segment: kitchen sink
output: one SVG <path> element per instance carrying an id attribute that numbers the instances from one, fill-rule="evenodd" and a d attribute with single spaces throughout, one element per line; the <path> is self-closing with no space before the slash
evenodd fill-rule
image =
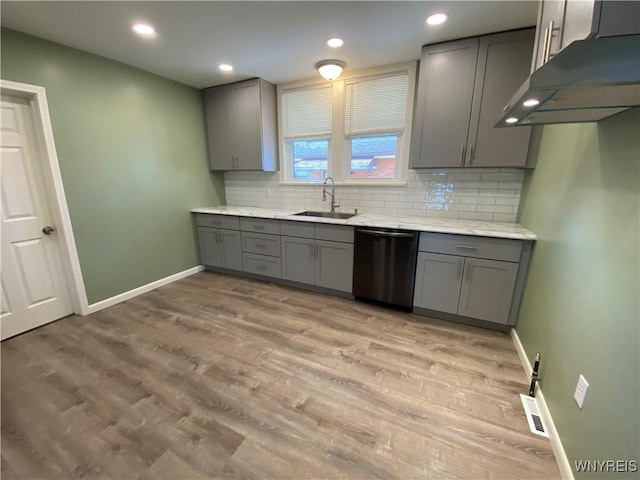
<path id="1" fill-rule="evenodd" d="M 314 211 L 302 211 L 293 215 L 299 216 L 318 217 L 326 218 L 343 219 L 347 219 L 352 217 L 356 215 L 355 213 L 342 213 L 336 212 Z"/>

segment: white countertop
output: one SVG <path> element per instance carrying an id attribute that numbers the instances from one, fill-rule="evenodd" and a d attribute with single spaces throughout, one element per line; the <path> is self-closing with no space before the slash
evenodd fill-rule
<path id="1" fill-rule="evenodd" d="M 466 220 L 432 218 L 411 216 L 395 217 L 373 214 L 358 214 L 346 220 L 330 218 L 301 216 L 294 216 L 301 210 L 285 210 L 265 209 L 257 207 L 225 206 L 196 208 L 190 211 L 194 213 L 214 214 L 275 219 L 319 223 L 327 223 L 354 226 L 362 226 L 382 228 L 392 228 L 421 231 L 512 239 L 527 240 L 536 240 L 537 235 L 516 223 Z"/>

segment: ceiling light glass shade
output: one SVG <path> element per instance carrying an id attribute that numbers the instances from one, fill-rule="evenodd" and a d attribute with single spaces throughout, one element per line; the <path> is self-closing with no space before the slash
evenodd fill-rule
<path id="1" fill-rule="evenodd" d="M 448 19 L 448 15 L 444 13 L 438 13 L 431 15 L 426 20 L 427 24 L 432 25 L 438 25 L 443 23 Z"/>
<path id="2" fill-rule="evenodd" d="M 325 79 L 330 81 L 338 78 L 342 73 L 346 65 L 344 62 L 337 60 L 327 60 L 316 63 L 316 67 L 320 75 Z"/>
<path id="3" fill-rule="evenodd" d="M 217 67 L 222 71 L 228 72 L 233 71 L 233 66 L 229 64 L 221 64 Z"/>
<path id="4" fill-rule="evenodd" d="M 343 39 L 336 37 L 327 40 L 326 44 L 330 47 L 335 48 L 341 47 L 344 43 Z"/>

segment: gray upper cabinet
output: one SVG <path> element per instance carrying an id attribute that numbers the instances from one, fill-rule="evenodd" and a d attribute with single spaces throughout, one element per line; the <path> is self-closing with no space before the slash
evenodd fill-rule
<path id="1" fill-rule="evenodd" d="M 494 129 L 493 124 L 510 96 L 527 78 L 534 38 L 533 28 L 436 45 L 423 47 L 411 150 L 411 168 L 453 167 L 525 167 L 527 160 L 531 129 L 526 127 L 515 129 Z"/>
<path id="2" fill-rule="evenodd" d="M 531 67 L 531 71 L 535 71 L 547 61 L 552 55 L 560 50 L 562 44 L 561 39 L 562 28 L 565 10 L 566 0 L 546 0 L 540 2 L 538 16 L 538 27 L 536 33 L 535 48 Z M 586 2 L 581 0 L 581 3 L 590 3 Z"/>
<path id="3" fill-rule="evenodd" d="M 534 37 L 533 29 L 488 36 L 480 38 L 477 68 L 469 131 L 466 165 L 478 167 L 503 167 L 526 166 L 531 134 L 531 128 L 504 129 L 494 128 L 496 116 L 500 113 L 504 105 L 509 99 L 512 92 L 516 91 L 527 78 Z"/>
<path id="4" fill-rule="evenodd" d="M 254 79 L 247 81 L 215 87 L 204 90 L 209 162 L 210 170 L 254 170 L 277 171 L 276 100 L 275 86 L 261 79 Z"/>
<path id="5" fill-rule="evenodd" d="M 534 56 L 531 67 L 531 71 L 537 70 L 561 50 L 568 46 L 574 41 L 587 39 L 593 37 L 601 37 L 636 34 L 640 33 L 640 2 L 634 1 L 562 0 L 542 0 L 539 7 Z"/>
<path id="6" fill-rule="evenodd" d="M 207 134 L 208 154 L 210 170 L 233 170 L 235 163 L 235 159 L 232 138 L 229 133 L 230 129 L 229 123 L 230 111 L 228 87 L 224 86 L 206 90 L 204 94 L 207 126 Z"/>
<path id="7" fill-rule="evenodd" d="M 411 163 L 413 168 L 463 166 L 467 141 L 479 39 L 470 39 L 423 48 L 420 67 L 418 93 L 411 148 L 412 154 Z"/>

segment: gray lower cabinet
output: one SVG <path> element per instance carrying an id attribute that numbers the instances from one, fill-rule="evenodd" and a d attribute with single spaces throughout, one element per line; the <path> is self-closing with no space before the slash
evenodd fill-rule
<path id="1" fill-rule="evenodd" d="M 201 260 L 204 265 L 242 271 L 243 267 L 240 231 L 203 227 L 198 227 Z"/>
<path id="2" fill-rule="evenodd" d="M 313 285 L 315 282 L 315 253 L 316 247 L 314 239 L 283 236 L 281 239 L 282 263 L 282 277 L 288 280 Z"/>
<path id="3" fill-rule="evenodd" d="M 514 324 L 522 285 L 518 286 L 518 281 L 523 282 L 526 271 L 526 265 L 520 266 L 524 253 L 528 256 L 529 249 L 519 240 L 477 237 L 432 233 L 421 233 L 414 290 L 414 307 L 501 324 Z"/>
<path id="4" fill-rule="evenodd" d="M 280 221 L 271 219 L 251 218 L 244 217 L 240 219 L 241 239 L 241 245 L 244 271 L 248 273 L 259 275 L 267 277 L 278 278 L 282 278 L 281 252 Z"/>
<path id="5" fill-rule="evenodd" d="M 420 252 L 417 259 L 416 276 L 414 296 L 414 306 L 432 310 L 457 314 L 465 257 L 432 253 Z"/>
<path id="6" fill-rule="evenodd" d="M 315 262 L 316 266 L 315 275 L 315 284 L 320 287 L 352 293 L 353 273 L 353 262 L 354 248 L 353 244 L 320 240 L 316 240 L 317 252 Z"/>
<path id="7" fill-rule="evenodd" d="M 507 324 L 516 282 L 518 263 L 472 258 L 443 254 L 419 252 L 414 295 L 414 306 L 426 309 L 460 315 L 476 319 L 498 323 Z"/>
<path id="8" fill-rule="evenodd" d="M 245 272 L 273 278 L 281 278 L 281 258 L 263 255 L 248 253 L 242 253 L 243 269 Z"/>
<path id="9" fill-rule="evenodd" d="M 282 260 L 282 278 L 292 281 L 339 291 L 351 293 L 353 277 L 353 244 L 349 243 L 294 237 L 282 236 L 281 240 Z"/>
<path id="10" fill-rule="evenodd" d="M 465 258 L 464 274 L 457 314 L 478 319 L 507 324 L 511 305 L 517 276 L 518 264 L 509 262 L 472 258 Z"/>

